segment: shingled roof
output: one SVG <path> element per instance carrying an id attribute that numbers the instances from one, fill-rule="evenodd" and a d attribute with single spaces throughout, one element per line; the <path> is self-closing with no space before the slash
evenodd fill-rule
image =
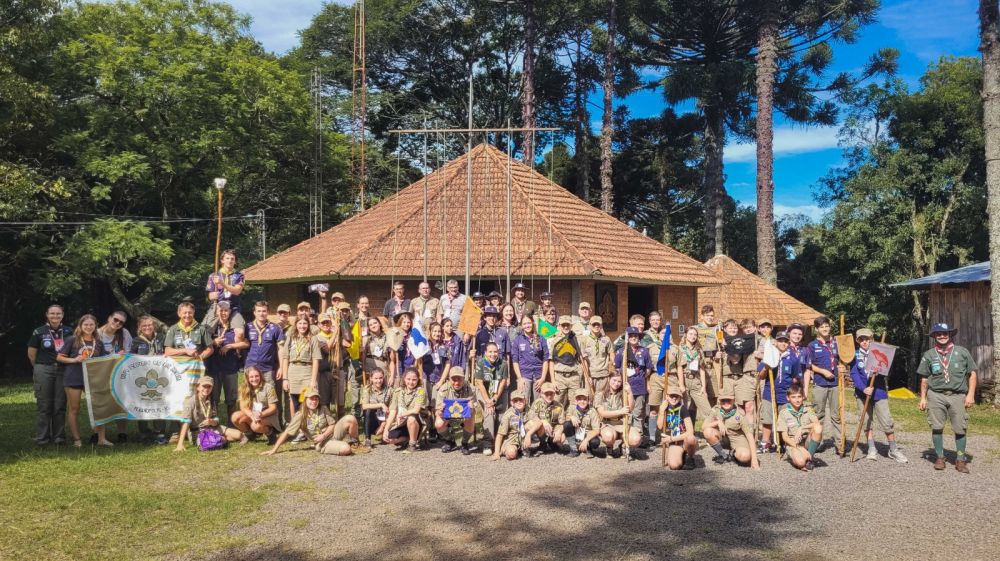
<path id="1" fill-rule="evenodd" d="M 344 279 L 377 279 L 422 276 L 424 264 L 423 245 L 424 220 L 423 201 L 426 180 L 428 203 L 428 276 L 463 277 L 465 270 L 465 230 L 468 157 L 462 155 L 383 201 L 324 232 L 258 263 L 244 271 L 248 282 L 258 284 Z M 640 233 L 560 187 L 521 162 L 510 161 L 512 223 L 511 268 L 513 277 L 592 278 L 654 284 L 700 286 L 724 283 L 699 262 Z M 508 160 L 506 154 L 484 143 L 471 150 L 473 197 L 470 275 L 474 277 L 502 277 L 505 273 Z"/>
<path id="2" fill-rule="evenodd" d="M 722 320 L 731 319 L 740 320 L 746 318 L 757 320 L 763 318 L 770 319 L 774 325 L 786 326 L 796 322 L 810 324 L 821 313 L 806 305 L 776 287 L 769 284 L 725 255 L 717 255 L 704 264 L 721 278 L 730 282 L 722 286 L 702 287 L 698 289 L 698 308 L 709 303 L 715 308 L 716 317 Z"/>

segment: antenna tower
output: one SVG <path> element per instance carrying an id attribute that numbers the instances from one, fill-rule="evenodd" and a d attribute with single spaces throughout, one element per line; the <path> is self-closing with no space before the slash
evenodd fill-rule
<path id="1" fill-rule="evenodd" d="M 365 37 L 366 33 L 365 6 L 364 0 L 356 0 L 355 5 L 352 77 L 352 147 L 351 156 L 352 176 L 356 182 L 359 193 L 360 210 L 365 210 L 365 186 L 366 182 L 365 155 L 365 134 L 366 100 L 367 89 L 366 82 L 366 54 Z"/>
<path id="2" fill-rule="evenodd" d="M 311 78 L 311 90 L 312 104 L 314 123 L 313 181 L 310 196 L 310 237 L 315 236 L 322 232 L 323 228 L 323 120 L 322 93 L 322 75 L 318 67 L 314 67 Z"/>

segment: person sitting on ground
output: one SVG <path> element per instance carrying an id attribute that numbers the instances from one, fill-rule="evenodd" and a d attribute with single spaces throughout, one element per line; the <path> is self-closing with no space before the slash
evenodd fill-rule
<path id="1" fill-rule="evenodd" d="M 71 337 L 66 338 L 56 357 L 58 363 L 65 365 L 63 382 L 68 406 L 68 418 L 70 431 L 74 447 L 78 448 L 82 447 L 78 418 L 81 400 L 85 388 L 82 362 L 107 354 L 97 335 L 97 321 L 95 316 L 87 314 L 80 317 Z M 93 440 L 98 446 L 114 446 L 107 438 L 104 424 L 94 427 L 95 433 Z"/>
<path id="2" fill-rule="evenodd" d="M 623 440 L 625 422 L 629 422 L 628 446 L 633 449 L 641 444 L 642 431 L 640 419 L 635 419 L 631 413 L 633 408 L 634 398 L 629 387 L 623 385 L 621 373 L 617 371 L 609 375 L 608 382 L 603 391 L 598 393 L 595 400 L 595 407 L 602 421 L 601 434 L 601 439 L 610 456 L 616 458 L 621 457 L 622 453 L 621 447 L 625 444 Z M 621 440 L 621 445 L 615 446 Z"/>
<path id="3" fill-rule="evenodd" d="M 427 396 L 426 391 L 419 379 L 419 374 L 416 368 L 408 367 L 403 373 L 403 386 L 396 389 L 389 405 L 389 416 L 386 422 L 387 429 L 385 442 L 397 445 L 399 450 L 405 450 L 408 454 L 417 451 L 417 443 L 423 424 L 420 416 L 423 409 L 427 404 Z"/>
<path id="4" fill-rule="evenodd" d="M 313 387 L 305 392 L 304 406 L 297 411 L 286 428 L 277 439 L 272 449 L 261 453 L 263 455 L 273 455 L 288 439 L 303 433 L 319 453 L 328 455 L 349 456 L 353 453 L 352 445 L 357 443 L 358 428 L 357 419 L 352 415 L 345 415 L 339 421 L 335 420 L 328 407 L 320 405 L 319 392 Z"/>
<path id="5" fill-rule="evenodd" d="M 874 440 L 873 421 L 877 423 L 880 429 L 885 433 L 889 447 L 888 457 L 900 463 L 907 463 L 908 459 L 898 448 L 894 431 L 894 423 L 889 406 L 886 375 L 876 373 L 873 384 L 865 367 L 866 360 L 871 347 L 873 333 L 870 329 L 862 328 L 857 331 L 856 338 L 858 346 L 850 371 L 859 411 L 865 408 L 866 396 L 870 396 L 864 422 L 866 442 L 868 442 L 867 459 L 877 461 L 878 453 Z"/>
<path id="6" fill-rule="evenodd" d="M 658 427 L 662 435 L 662 442 L 664 449 L 664 465 L 672 470 L 678 470 L 684 468 L 691 469 L 695 467 L 694 459 L 698 444 L 693 422 L 683 402 L 683 393 L 677 386 L 670 386 L 667 391 L 666 399 L 661 403 L 657 419 Z"/>
<path id="7" fill-rule="evenodd" d="M 813 459 L 819 445 L 822 441 L 823 425 L 812 407 L 804 405 L 804 395 L 803 388 L 797 383 L 793 383 L 787 391 L 788 402 L 780 409 L 778 429 L 786 449 L 789 460 L 793 466 L 804 471 L 811 471 L 815 465 Z"/>
<path id="8" fill-rule="evenodd" d="M 803 371 L 800 358 L 793 353 L 790 347 L 790 338 L 788 332 L 782 331 L 775 336 L 775 345 L 781 355 L 779 364 L 772 374 L 774 379 L 774 389 L 772 389 L 767 365 L 762 361 L 758 366 L 758 374 L 763 382 L 761 396 L 760 419 L 762 427 L 761 434 L 761 441 L 757 449 L 759 453 L 766 453 L 775 451 L 771 441 L 773 424 L 781 407 L 787 403 L 787 389 L 795 382 L 802 386 L 805 394 L 805 387 L 803 377 Z M 774 393 L 773 401 L 776 407 L 772 406 L 772 390 Z"/>
<path id="9" fill-rule="evenodd" d="M 754 469 L 760 469 L 756 451 L 752 445 L 754 428 L 748 423 L 746 417 L 735 407 L 735 394 L 731 391 L 720 393 L 717 407 L 713 408 L 712 412 L 702 425 L 702 432 L 706 440 L 716 453 L 715 462 L 721 464 L 734 460 L 741 465 L 749 465 Z M 727 456 L 724 450 L 728 444 L 730 452 Z"/>
<path id="10" fill-rule="evenodd" d="M 466 377 L 464 369 L 458 366 L 452 366 L 449 371 L 449 384 L 440 388 L 438 398 L 434 425 L 439 434 L 443 434 L 445 441 L 441 449 L 443 453 L 451 452 L 457 448 L 453 430 L 456 425 L 460 425 L 462 429 L 461 453 L 468 456 L 472 451 L 470 447 L 475 435 L 475 422 L 474 415 L 467 418 L 445 418 L 445 400 L 467 400 L 470 409 L 474 412 L 476 400 L 473 388 L 466 383 Z"/>
<path id="11" fill-rule="evenodd" d="M 500 419 L 495 441 L 493 454 L 491 459 L 495 461 L 500 459 L 501 454 L 509 460 L 516 460 L 525 450 L 530 442 L 526 435 L 524 418 L 525 400 L 524 391 L 514 391 L 510 397 L 511 407 L 503 413 Z"/>
<path id="12" fill-rule="evenodd" d="M 175 451 L 185 451 L 185 440 L 189 432 L 196 435 L 200 430 L 207 430 L 216 432 L 224 437 L 227 442 L 240 442 L 241 445 L 246 443 L 248 439 L 239 430 L 222 425 L 219 421 L 217 415 L 217 410 L 211 399 L 214 382 L 210 376 L 202 376 L 197 383 L 195 394 L 187 398 L 184 403 L 183 416 L 189 420 L 182 424 Z"/>
<path id="13" fill-rule="evenodd" d="M 532 403 L 528 411 L 526 428 L 527 438 L 537 436 L 540 444 L 533 450 L 540 452 L 545 450 L 554 451 L 560 451 L 565 440 L 564 429 L 564 410 L 561 404 L 556 399 L 556 386 L 550 382 L 546 382 L 541 385 L 540 392 L 541 396 Z"/>
<path id="14" fill-rule="evenodd" d="M 573 395 L 576 406 L 569 409 L 564 417 L 564 432 L 567 436 L 566 441 L 569 457 L 576 457 L 586 450 L 591 457 L 597 451 L 601 444 L 600 437 L 601 429 L 599 416 L 596 410 L 590 407 L 590 392 L 583 388 L 578 388 Z"/>
<path id="15" fill-rule="evenodd" d="M 261 434 L 267 436 L 269 444 L 274 444 L 278 427 L 277 408 L 277 396 L 272 384 L 264 380 L 259 370 L 255 367 L 248 367 L 244 373 L 244 380 L 239 389 L 239 409 L 232 414 L 231 419 L 232 424 L 248 438 Z"/>
<path id="16" fill-rule="evenodd" d="M 382 368 L 374 367 L 369 374 L 369 383 L 362 388 L 361 401 L 361 406 L 364 424 L 365 436 L 365 446 L 368 450 L 374 447 L 374 436 L 378 435 L 381 439 L 385 439 L 385 422 L 389 412 L 389 404 L 392 394 L 386 382 L 385 372 Z"/>

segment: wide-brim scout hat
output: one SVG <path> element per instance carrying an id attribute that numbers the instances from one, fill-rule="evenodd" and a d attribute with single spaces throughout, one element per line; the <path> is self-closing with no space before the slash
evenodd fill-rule
<path id="1" fill-rule="evenodd" d="M 301 301 L 296 307 L 297 310 L 307 309 L 311 311 L 312 307 L 310 303 L 305 301 Z"/>
<path id="2" fill-rule="evenodd" d="M 603 325 L 603 320 L 601 316 L 593 316 L 590 321 L 590 325 L 594 325 L 596 324 L 600 325 Z"/>
<path id="3" fill-rule="evenodd" d="M 589 400 L 590 399 L 590 395 L 587 389 L 579 389 L 574 392 L 574 399 L 585 398 Z"/>
<path id="4" fill-rule="evenodd" d="M 958 329 L 953 327 L 947 323 L 935 323 L 931 328 L 928 334 L 929 337 L 933 337 L 939 333 L 947 333 L 950 337 L 957 333 Z"/>
<path id="5" fill-rule="evenodd" d="M 632 326 L 630 326 L 626 328 L 626 335 L 629 336 L 633 335 L 637 335 L 637 336 L 641 334 L 640 330 L 636 327 Z"/>
<path id="6" fill-rule="evenodd" d="M 540 299 L 549 299 L 553 298 L 553 293 L 552 293 L 548 291 L 545 291 L 540 294 Z"/>
<path id="7" fill-rule="evenodd" d="M 351 310 L 351 305 L 347 302 L 340 302 L 337 306 L 338 311 L 339 310 Z"/>
<path id="8" fill-rule="evenodd" d="M 492 315 L 499 316 L 500 314 L 499 310 L 494 306 L 490 305 L 484 308 L 483 312 L 482 312 L 484 316 L 488 315 Z"/>
<path id="9" fill-rule="evenodd" d="M 676 387 L 672 387 L 667 390 L 666 395 L 674 395 L 679 397 L 683 397 L 683 392 L 678 388 Z"/>
<path id="10" fill-rule="evenodd" d="M 523 283 L 519 282 L 513 285 L 512 290 L 527 290 L 527 288 Z"/>
<path id="11" fill-rule="evenodd" d="M 214 387 L 214 380 L 211 376 L 203 375 L 198 379 L 197 384 L 199 386 L 210 386 Z"/>
<path id="12" fill-rule="evenodd" d="M 276 312 L 280 313 L 282 312 L 291 313 L 291 307 L 287 304 L 280 304 L 277 308 Z"/>
<path id="13" fill-rule="evenodd" d="M 341 292 L 334 292 L 331 296 L 331 300 L 335 300 L 337 299 L 341 300 L 345 300 L 345 295 Z"/>
<path id="14" fill-rule="evenodd" d="M 393 320 L 394 322 L 398 322 L 401 318 L 405 316 L 410 318 L 412 321 L 413 317 L 413 314 L 409 311 L 400 311 L 393 316 Z"/>
<path id="15" fill-rule="evenodd" d="M 320 397 L 320 395 L 317 389 L 313 388 L 309 388 L 305 393 L 304 398 L 308 399 L 312 397 Z"/>
<path id="16" fill-rule="evenodd" d="M 859 339 L 862 337 L 866 337 L 870 339 L 873 338 L 874 334 L 872 330 L 867 328 L 861 328 L 856 331 L 855 338 Z"/>
<path id="17" fill-rule="evenodd" d="M 557 325 L 572 325 L 572 320 L 570 316 L 566 315 L 560 317 L 557 322 Z"/>
<path id="18" fill-rule="evenodd" d="M 526 396 L 524 392 L 519 390 L 514 392 L 510 395 L 510 399 L 512 402 L 516 400 L 526 401 Z"/>
<path id="19" fill-rule="evenodd" d="M 543 394 L 551 392 L 556 394 L 557 390 L 556 387 L 553 383 L 549 382 L 544 382 L 541 387 L 541 393 Z"/>
<path id="20" fill-rule="evenodd" d="M 498 291 L 494 290 L 489 293 L 488 297 L 491 299 L 495 297 L 497 298 L 501 298 L 504 296 Z"/>
<path id="21" fill-rule="evenodd" d="M 780 331 L 774 336 L 775 340 L 783 340 L 790 341 L 789 336 L 787 331 Z"/>
<path id="22" fill-rule="evenodd" d="M 768 325 L 773 327 L 773 322 L 769 319 L 761 319 L 756 322 L 758 326 Z"/>
<path id="23" fill-rule="evenodd" d="M 449 374 L 449 378 L 458 378 L 465 379 L 465 372 L 463 368 L 459 366 L 455 366 L 450 369 Z"/>

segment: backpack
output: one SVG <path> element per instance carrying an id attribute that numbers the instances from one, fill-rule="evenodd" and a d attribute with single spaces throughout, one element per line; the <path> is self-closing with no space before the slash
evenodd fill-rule
<path id="1" fill-rule="evenodd" d="M 206 451 L 223 448 L 225 446 L 226 442 L 223 436 L 217 431 L 205 429 L 198 432 L 198 446 L 201 451 Z"/>

